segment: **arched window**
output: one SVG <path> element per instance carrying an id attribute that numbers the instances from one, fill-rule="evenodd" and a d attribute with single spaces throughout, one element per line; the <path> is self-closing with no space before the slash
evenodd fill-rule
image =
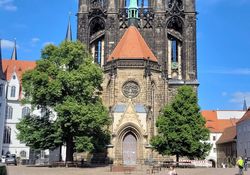
<path id="1" fill-rule="evenodd" d="M 6 110 L 6 117 L 5 115 L 6 119 L 12 119 L 13 113 L 13 108 L 11 106 L 7 105 Z"/>
<path id="2" fill-rule="evenodd" d="M 182 77 L 182 66 L 181 68 L 182 62 L 182 42 L 183 38 L 182 34 L 183 30 L 183 23 L 182 19 L 176 16 L 175 16 L 171 18 L 170 18 L 167 24 L 167 29 L 168 35 L 167 33 L 168 39 L 168 63 L 169 67 L 168 68 L 168 72 L 169 78 L 177 79 L 181 79 Z M 175 3 L 178 1 L 172 1 Z"/>
<path id="3" fill-rule="evenodd" d="M 11 128 L 9 127 L 5 127 L 4 133 L 4 137 L 3 142 L 5 144 L 10 144 L 11 142 Z"/>
<path id="4" fill-rule="evenodd" d="M 26 158 L 26 150 L 25 152 L 24 150 L 20 152 L 20 157 L 22 158 Z"/>
<path id="5" fill-rule="evenodd" d="M 181 35 L 183 31 L 183 24 L 182 20 L 178 17 L 173 17 L 168 21 L 167 28 L 170 30 L 172 30 L 179 33 Z"/>
<path id="6" fill-rule="evenodd" d="M 101 18 L 95 18 L 91 21 L 90 26 L 90 46 L 91 50 L 95 63 L 96 63 L 102 66 L 104 63 L 104 43 L 105 27 L 105 23 L 103 19 Z"/>
<path id="7" fill-rule="evenodd" d="M 16 92 L 16 88 L 17 87 L 13 86 L 11 88 L 11 97 L 15 97 Z"/>
<path id="8" fill-rule="evenodd" d="M 99 18 L 95 18 L 91 21 L 90 26 L 90 36 L 94 37 L 93 36 L 94 34 L 98 35 L 98 34 L 104 30 L 105 30 L 105 23 L 103 19 L 98 17 Z"/>
<path id="9" fill-rule="evenodd" d="M 30 108 L 28 107 L 24 107 L 22 110 L 22 117 L 24 117 L 30 114 Z"/>

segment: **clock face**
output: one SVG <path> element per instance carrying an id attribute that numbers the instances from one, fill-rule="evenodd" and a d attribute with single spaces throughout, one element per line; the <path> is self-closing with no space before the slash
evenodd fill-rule
<path id="1" fill-rule="evenodd" d="M 171 67 L 173 70 L 179 69 L 178 68 L 178 63 L 177 62 L 172 62 Z"/>
<path id="2" fill-rule="evenodd" d="M 136 82 L 132 81 L 129 81 L 125 83 L 122 88 L 122 91 L 125 97 L 130 98 L 136 98 L 134 97 L 138 96 L 139 92 L 140 92 L 140 88 L 139 86 Z"/>

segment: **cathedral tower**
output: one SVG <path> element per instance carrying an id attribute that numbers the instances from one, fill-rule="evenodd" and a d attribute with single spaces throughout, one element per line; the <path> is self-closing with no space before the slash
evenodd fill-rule
<path id="1" fill-rule="evenodd" d="M 78 25 L 78 29 L 77 36 L 79 40 L 86 44 L 94 57 L 94 61 L 102 67 L 104 71 L 103 93 L 102 97 L 105 105 L 109 108 L 113 123 L 110 129 L 112 133 L 111 145 L 109 149 L 109 156 L 115 160 L 115 163 L 134 164 L 140 160 L 149 158 L 151 153 L 150 146 L 150 140 L 157 132 L 155 125 L 160 109 L 175 95 L 177 87 L 186 84 L 193 86 L 195 89 L 198 85 L 197 78 L 196 37 L 196 17 L 195 0 L 79 0 Z"/>

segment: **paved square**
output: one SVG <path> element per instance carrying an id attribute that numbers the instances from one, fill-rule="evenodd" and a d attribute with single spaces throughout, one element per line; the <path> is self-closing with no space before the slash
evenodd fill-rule
<path id="1" fill-rule="evenodd" d="M 108 167 L 88 168 L 57 168 L 37 167 L 15 166 L 8 166 L 8 175 L 118 175 L 127 174 L 123 172 L 109 172 L 110 168 L 107 166 Z M 238 171 L 237 168 L 214 169 L 210 168 L 197 168 L 195 169 L 177 169 L 177 171 L 178 175 L 236 175 Z M 147 168 L 149 167 L 143 166 L 139 166 L 136 171 L 135 171 L 130 174 L 135 175 L 147 175 Z M 168 170 L 166 169 L 162 169 L 159 173 L 155 173 L 155 175 L 167 175 Z M 250 170 L 244 174 L 245 175 L 250 175 Z"/>

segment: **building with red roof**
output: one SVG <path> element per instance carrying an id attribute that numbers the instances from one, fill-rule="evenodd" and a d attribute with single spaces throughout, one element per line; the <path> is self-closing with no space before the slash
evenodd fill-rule
<path id="1" fill-rule="evenodd" d="M 18 130 L 17 132 L 16 125 L 20 119 L 25 116 L 31 112 L 31 106 L 28 104 L 22 105 L 20 100 L 23 98 L 22 83 L 22 76 L 25 71 L 30 70 L 35 68 L 36 64 L 34 61 L 25 61 L 17 60 L 17 55 L 16 40 L 14 43 L 14 48 L 10 59 L 2 59 L 1 50 L 1 40 L 0 43 L 0 91 L 1 105 L 0 110 L 1 108 L 0 131 L 0 151 L 1 155 L 5 155 L 10 153 L 15 154 L 21 159 L 25 160 L 29 159 L 29 154 L 30 150 L 29 147 L 17 140 L 17 136 Z"/>
<path id="2" fill-rule="evenodd" d="M 237 155 L 237 149 L 236 142 L 237 138 L 236 131 L 236 126 L 226 127 L 225 129 L 218 141 L 216 142 L 217 148 L 217 163 L 219 167 L 222 167 L 222 164 L 226 165 L 228 167 L 233 167 L 236 165 Z"/>
<path id="3" fill-rule="evenodd" d="M 210 133 L 210 138 L 209 142 L 212 146 L 208 156 L 207 155 L 206 159 L 212 161 L 215 166 L 221 166 L 221 163 L 227 163 L 221 160 L 224 158 L 221 158 L 224 153 L 222 153 L 224 149 L 222 147 L 220 152 L 219 154 L 218 144 L 222 144 L 230 142 L 230 147 L 232 147 L 232 151 L 229 153 L 232 153 L 235 157 L 236 148 L 235 144 L 232 143 L 236 143 L 235 139 L 236 133 L 232 132 L 237 130 L 235 129 L 237 121 L 244 115 L 245 111 L 239 110 L 204 110 L 200 112 L 205 119 L 206 121 L 206 127 L 209 129 Z M 231 134 L 227 133 L 230 131 Z"/>
<path id="4" fill-rule="evenodd" d="M 2 139 L 3 143 L 1 151 L 2 155 L 5 155 L 9 153 L 15 154 L 22 159 L 25 160 L 29 159 L 29 154 L 30 150 L 29 147 L 19 141 L 16 136 L 18 132 L 16 128 L 16 124 L 18 123 L 20 119 L 26 115 L 31 112 L 31 106 L 28 104 L 22 105 L 20 101 L 23 97 L 22 84 L 22 76 L 25 71 L 30 70 L 35 68 L 36 64 L 34 61 L 22 61 L 16 59 L 16 53 L 15 48 L 12 55 L 12 58 L 8 60 L 3 58 L 2 62 L 2 68 L 5 78 L 4 78 L 6 83 L 5 88 L 6 107 L 6 111 L 4 113 L 4 126 Z"/>

